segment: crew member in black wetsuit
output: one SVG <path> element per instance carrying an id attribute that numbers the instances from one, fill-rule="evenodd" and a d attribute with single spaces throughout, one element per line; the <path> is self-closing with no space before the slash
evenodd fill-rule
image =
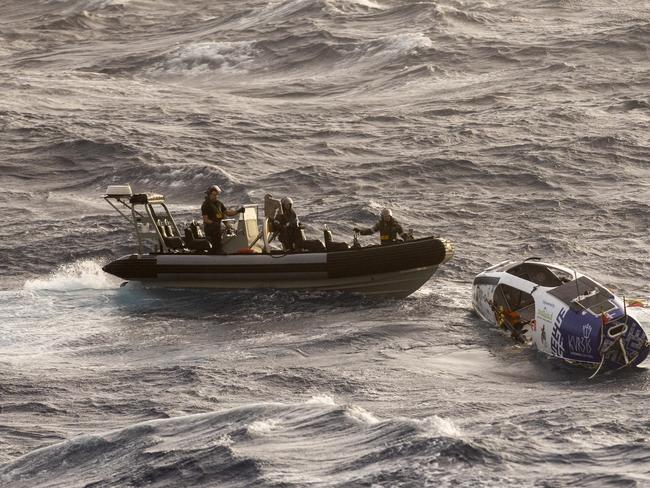
<path id="1" fill-rule="evenodd" d="M 382 245 L 390 244 L 396 242 L 400 242 L 398 235 L 404 240 L 407 240 L 411 238 L 408 234 L 404 232 L 402 226 L 393 218 L 391 209 L 385 208 L 381 211 L 380 220 L 375 225 L 370 228 L 353 228 L 354 232 L 358 232 L 362 235 L 370 235 L 378 231 L 380 232 L 380 240 Z"/>
<path id="2" fill-rule="evenodd" d="M 279 233 L 278 238 L 286 251 L 294 250 L 299 248 L 302 241 L 302 237 L 300 231 L 300 224 L 293 208 L 293 200 L 287 196 L 281 199 L 282 211 L 277 213 L 274 219 L 274 227 Z"/>
<path id="3" fill-rule="evenodd" d="M 244 212 L 244 206 L 236 210 L 232 208 L 226 209 L 225 205 L 219 200 L 221 189 L 216 185 L 212 185 L 206 193 L 206 198 L 201 208 L 201 212 L 203 217 L 204 227 L 206 237 L 212 246 L 211 253 L 223 253 L 221 241 L 221 220 L 227 216 L 231 217 Z"/>

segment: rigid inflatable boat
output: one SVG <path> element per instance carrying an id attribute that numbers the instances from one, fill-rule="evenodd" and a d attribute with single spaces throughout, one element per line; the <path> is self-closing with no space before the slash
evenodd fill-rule
<path id="1" fill-rule="evenodd" d="M 209 254 L 209 246 L 196 221 L 186 225 L 182 234 L 162 195 L 132 193 L 130 185 L 113 185 L 108 188 L 104 199 L 128 221 L 134 232 L 138 248 L 137 253 L 121 257 L 104 266 L 102 270 L 120 278 L 153 287 L 210 288 L 226 290 L 255 289 L 330 290 L 377 296 L 406 297 L 430 279 L 440 265 L 445 263 L 453 256 L 453 245 L 447 240 L 435 237 L 418 238 L 386 245 L 360 246 L 355 236 L 352 246 L 331 241 L 329 231 L 325 230 L 325 244 L 318 240 L 310 242 L 309 250 L 287 252 L 277 248 L 272 222 L 280 206 L 277 200 L 266 194 L 264 206 L 264 217 L 260 219 L 257 205 L 245 205 L 243 214 L 237 219 L 224 219 L 223 254 Z"/>

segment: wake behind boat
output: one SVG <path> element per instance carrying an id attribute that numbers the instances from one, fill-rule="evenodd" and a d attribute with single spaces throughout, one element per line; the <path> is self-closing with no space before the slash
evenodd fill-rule
<path id="1" fill-rule="evenodd" d="M 269 195 L 265 197 L 264 216 L 260 225 L 258 205 L 246 205 L 239 220 L 226 221 L 226 229 L 222 238 L 224 254 L 208 254 L 210 245 L 201 232 L 201 227 L 192 221 L 182 233 L 172 216 L 162 195 L 133 194 L 129 185 L 109 186 L 104 199 L 132 225 L 138 245 L 138 253 L 124 256 L 104 266 L 104 271 L 126 280 L 142 282 L 146 286 L 163 287 L 215 288 L 225 290 L 254 289 L 277 289 L 342 291 L 374 296 L 407 297 L 430 279 L 440 265 L 445 263 L 453 256 L 453 246 L 448 240 L 432 237 L 408 240 L 387 245 L 360 246 L 355 237 L 353 246 L 331 241 L 331 234 L 325 230 L 325 245 L 319 241 L 309 241 L 311 250 L 291 252 L 273 248 L 274 234 L 272 220 L 280 203 Z M 147 246 L 155 249 L 147 252 Z"/>

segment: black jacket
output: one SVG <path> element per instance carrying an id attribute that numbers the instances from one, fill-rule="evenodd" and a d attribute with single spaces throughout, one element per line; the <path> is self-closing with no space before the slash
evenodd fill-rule
<path id="1" fill-rule="evenodd" d="M 209 220 L 215 223 L 219 223 L 226 215 L 226 207 L 222 202 L 218 200 L 215 202 L 211 201 L 208 197 L 202 205 L 201 210 L 202 215 L 207 215 Z"/>
<path id="2" fill-rule="evenodd" d="M 292 228 L 297 228 L 299 224 L 297 216 L 293 209 L 283 209 L 283 213 L 275 215 L 275 223 L 279 228 L 278 230 L 289 227 Z"/>

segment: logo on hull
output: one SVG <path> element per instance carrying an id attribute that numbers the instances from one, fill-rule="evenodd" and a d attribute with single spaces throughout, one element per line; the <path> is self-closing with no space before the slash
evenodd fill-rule
<path id="1" fill-rule="evenodd" d="M 560 329 L 561 329 L 561 325 L 566 314 L 566 309 L 562 309 L 558 314 L 554 323 L 552 332 L 551 337 L 551 350 L 552 354 L 558 357 L 564 357 L 564 346 Z"/>

